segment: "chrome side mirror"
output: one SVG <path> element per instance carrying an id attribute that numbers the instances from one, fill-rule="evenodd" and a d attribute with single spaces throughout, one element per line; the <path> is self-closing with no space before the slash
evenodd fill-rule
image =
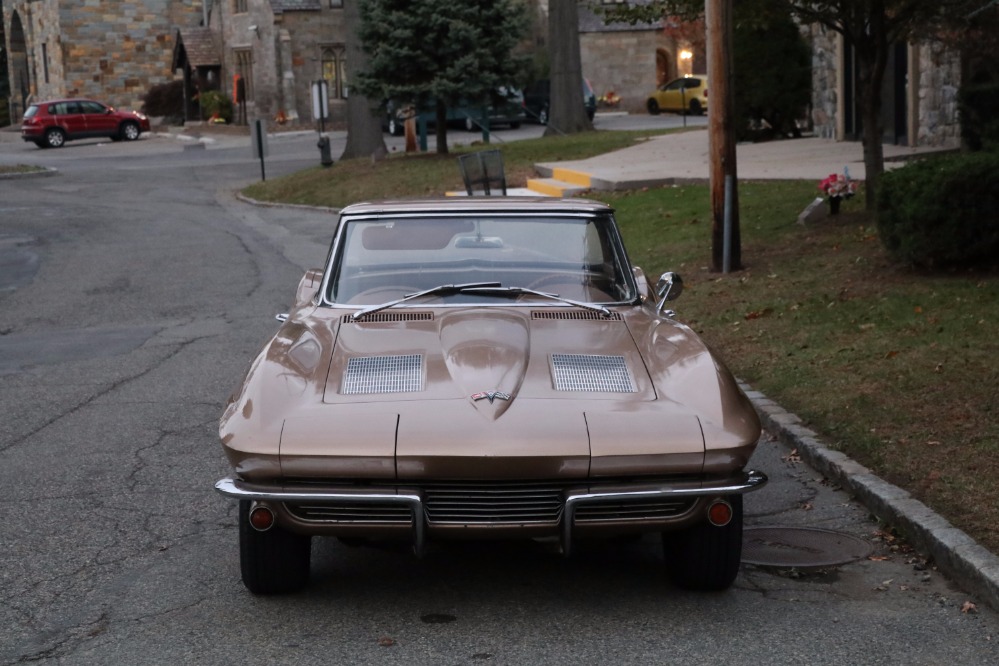
<path id="1" fill-rule="evenodd" d="M 682 293 L 683 289 L 683 283 L 682 279 L 678 274 L 671 272 L 667 272 L 662 274 L 657 283 L 655 288 L 655 292 L 657 300 L 657 311 L 662 313 L 666 302 L 677 299 Z"/>

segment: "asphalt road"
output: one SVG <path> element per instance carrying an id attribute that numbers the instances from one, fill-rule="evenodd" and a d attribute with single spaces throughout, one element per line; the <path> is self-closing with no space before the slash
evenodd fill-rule
<path id="1" fill-rule="evenodd" d="M 867 542 L 870 557 L 818 570 L 744 565 L 734 587 L 724 594 L 689 593 L 669 585 L 656 539 L 585 546 L 566 560 L 542 542 L 437 546 L 419 561 L 403 549 L 350 548 L 330 539 L 315 545 L 312 585 L 301 595 L 256 599 L 239 583 L 234 504 L 213 492 L 213 482 L 228 471 L 216 435 L 217 418 L 256 351 L 278 327 L 272 315 L 286 310 L 303 269 L 322 262 L 334 220 L 328 212 L 251 206 L 235 199 L 234 190 L 261 177 L 246 139 L 226 139 L 192 150 L 176 139 L 149 137 L 128 145 L 88 141 L 45 152 L 0 132 L 0 164 L 34 163 L 58 168 L 56 175 L 0 181 L 0 548 L 0 664 L 686 664 L 999 664 L 999 616 L 951 584 L 918 557 L 883 537 L 864 509 L 765 436 L 752 464 L 770 474 L 771 484 L 746 498 L 748 526 L 820 527 Z M 267 175 L 289 173 L 318 163 L 314 134 L 273 137 Z"/>

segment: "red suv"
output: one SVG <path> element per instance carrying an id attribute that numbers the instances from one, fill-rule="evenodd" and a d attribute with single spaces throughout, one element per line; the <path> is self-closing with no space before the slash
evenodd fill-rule
<path id="1" fill-rule="evenodd" d="M 66 141 L 84 138 L 107 137 L 114 141 L 123 140 L 137 140 L 143 131 L 150 132 L 150 123 L 145 115 L 132 111 L 119 111 L 98 102 L 86 99 L 66 99 L 31 104 L 25 112 L 21 128 L 22 138 L 41 147 L 61 147 Z"/>

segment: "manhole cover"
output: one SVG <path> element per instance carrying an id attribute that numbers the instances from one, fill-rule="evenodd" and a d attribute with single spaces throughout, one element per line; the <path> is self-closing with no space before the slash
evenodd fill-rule
<path id="1" fill-rule="evenodd" d="M 754 527 L 744 528 L 742 562 L 755 565 L 783 567 L 824 567 L 848 563 L 865 558 L 871 553 L 872 547 L 866 541 L 853 536 L 825 529 L 785 527 Z"/>

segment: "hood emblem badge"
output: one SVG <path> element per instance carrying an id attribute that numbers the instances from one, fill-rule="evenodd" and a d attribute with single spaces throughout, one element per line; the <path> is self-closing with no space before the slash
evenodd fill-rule
<path id="1" fill-rule="evenodd" d="M 471 400 L 476 401 L 487 399 L 491 405 L 495 399 L 498 399 L 506 401 L 512 400 L 510 394 L 499 391 L 490 391 L 486 392 L 478 392 L 471 395 Z"/>

